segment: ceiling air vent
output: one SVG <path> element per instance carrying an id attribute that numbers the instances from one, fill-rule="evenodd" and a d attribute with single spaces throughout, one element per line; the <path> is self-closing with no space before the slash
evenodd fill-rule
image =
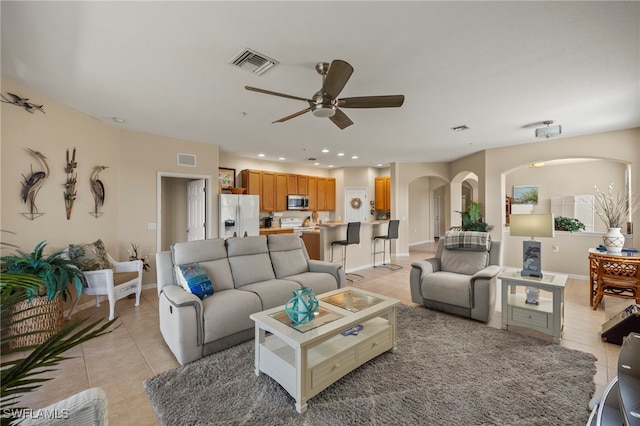
<path id="1" fill-rule="evenodd" d="M 196 156 L 191 154 L 178 153 L 177 156 L 177 163 L 179 166 L 196 167 Z"/>
<path id="2" fill-rule="evenodd" d="M 246 48 L 237 55 L 230 63 L 243 69 L 258 75 L 261 75 L 271 68 L 279 62 L 272 59 L 262 54 L 247 48 Z"/>

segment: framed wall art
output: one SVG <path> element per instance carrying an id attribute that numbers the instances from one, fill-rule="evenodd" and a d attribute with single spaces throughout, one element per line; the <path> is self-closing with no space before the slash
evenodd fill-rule
<path id="1" fill-rule="evenodd" d="M 538 204 L 538 185 L 513 185 L 513 193 L 512 204 Z"/>
<path id="2" fill-rule="evenodd" d="M 235 169 L 225 168 L 219 168 L 218 177 L 218 181 L 219 185 L 222 189 L 226 189 L 235 187 Z"/>

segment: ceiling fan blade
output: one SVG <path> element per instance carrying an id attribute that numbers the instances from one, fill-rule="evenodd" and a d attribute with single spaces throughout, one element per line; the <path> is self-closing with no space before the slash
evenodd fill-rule
<path id="1" fill-rule="evenodd" d="M 282 118 L 276 121 L 272 122 L 272 124 L 277 123 L 284 122 L 291 119 L 299 116 L 312 110 L 310 109 L 312 108 L 307 108 L 305 109 L 290 115 Z"/>
<path id="2" fill-rule="evenodd" d="M 255 88 L 256 87 L 245 86 L 246 91 L 247 90 L 265 94 L 277 96 L 291 99 L 304 101 L 307 102 L 311 102 L 311 100 L 304 98 L 299 97 L 280 93 L 263 89 Z"/>
<path id="3" fill-rule="evenodd" d="M 383 96 L 376 96 L 354 97 L 339 99 L 338 102 L 338 106 L 345 108 L 375 108 L 398 107 L 402 106 L 404 99 L 404 95 L 387 95 Z"/>
<path id="4" fill-rule="evenodd" d="M 353 72 L 353 67 L 345 61 L 339 60 L 333 60 L 324 79 L 321 91 L 334 99 L 340 94 Z"/>
<path id="5" fill-rule="evenodd" d="M 339 109 L 336 109 L 335 113 L 333 116 L 329 117 L 332 122 L 341 129 L 344 129 L 349 126 L 353 124 L 353 123 L 346 114 Z"/>

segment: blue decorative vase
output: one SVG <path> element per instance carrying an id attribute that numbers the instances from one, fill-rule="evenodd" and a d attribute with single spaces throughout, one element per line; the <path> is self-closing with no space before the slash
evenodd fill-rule
<path id="1" fill-rule="evenodd" d="M 301 324 L 309 322 L 313 320 L 315 314 L 318 310 L 319 304 L 313 292 L 310 288 L 303 287 L 293 291 L 293 297 L 286 302 L 285 307 L 285 312 L 294 324 Z"/>

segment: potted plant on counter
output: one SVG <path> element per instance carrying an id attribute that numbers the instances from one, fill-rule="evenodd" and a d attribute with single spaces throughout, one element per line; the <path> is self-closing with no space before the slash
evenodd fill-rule
<path id="1" fill-rule="evenodd" d="M 571 218 L 562 216 L 554 217 L 554 224 L 555 230 L 561 231 L 576 232 L 580 231 L 585 230 L 585 225 L 579 220 L 575 218 Z"/>

